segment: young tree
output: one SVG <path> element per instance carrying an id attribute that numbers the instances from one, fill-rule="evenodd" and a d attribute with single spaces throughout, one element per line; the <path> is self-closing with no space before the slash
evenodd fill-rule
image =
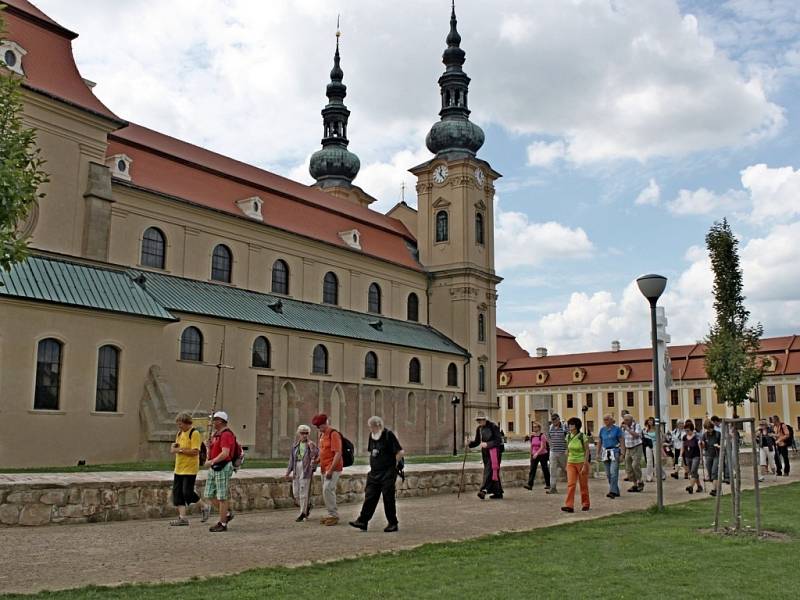
<path id="1" fill-rule="evenodd" d="M 27 240 L 20 231 L 20 226 L 32 211 L 38 199 L 45 195 L 39 191 L 40 186 L 48 180 L 47 174 L 41 168 L 44 162 L 36 145 L 36 130 L 24 127 L 22 120 L 22 107 L 21 78 L 6 69 L 0 59 L 0 268 L 7 271 L 14 264 L 23 260 L 27 254 Z M 0 15 L 0 33 L 4 32 L 4 24 Z"/>
<path id="2" fill-rule="evenodd" d="M 714 276 L 713 292 L 716 321 L 711 327 L 706 341 L 707 347 L 705 361 L 706 372 L 715 384 L 719 400 L 732 407 L 736 416 L 738 407 L 746 401 L 751 390 L 762 380 L 764 371 L 757 356 L 763 329 L 762 324 L 748 325 L 749 313 L 744 304 L 742 273 L 738 253 L 738 241 L 733 234 L 727 220 L 713 224 L 705 238 L 710 257 Z"/>
<path id="3" fill-rule="evenodd" d="M 733 408 L 733 416 L 737 418 L 737 408 L 746 401 L 749 393 L 763 379 L 764 369 L 757 356 L 763 329 L 760 323 L 749 325 L 748 321 L 750 314 L 744 305 L 742 274 L 738 253 L 738 241 L 733 234 L 727 220 L 712 225 L 706 237 L 706 241 L 714 274 L 713 294 L 716 319 L 706 339 L 705 369 L 711 379 L 715 383 L 718 399 Z M 720 457 L 721 463 L 730 466 L 727 470 L 721 467 L 723 478 L 728 471 L 732 476 L 731 489 L 733 501 L 734 529 L 737 533 L 741 528 L 741 469 L 739 457 L 739 431 L 731 424 L 726 424 L 722 432 L 725 451 Z M 755 427 L 753 426 L 753 440 L 755 440 Z"/>

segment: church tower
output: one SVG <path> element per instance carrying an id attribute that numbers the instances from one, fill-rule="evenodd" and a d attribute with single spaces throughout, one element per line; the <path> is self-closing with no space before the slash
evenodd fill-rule
<path id="1" fill-rule="evenodd" d="M 495 334 L 496 286 L 501 280 L 494 272 L 493 206 L 494 182 L 501 175 L 476 156 L 484 141 L 484 131 L 469 120 L 468 91 L 470 79 L 462 69 L 465 60 L 453 5 L 443 60 L 446 70 L 438 80 L 441 91 L 440 121 L 434 124 L 427 136 L 426 143 L 434 158 L 410 170 L 417 178 L 418 211 L 417 218 L 417 237 L 420 261 L 431 274 L 430 324 L 470 351 L 471 358 L 459 377 L 458 386 L 466 391 L 464 417 L 469 420 L 478 408 L 496 415 L 496 338 Z"/>
<path id="2" fill-rule="evenodd" d="M 352 184 L 360 169 L 360 161 L 357 155 L 348 149 L 349 141 L 347 136 L 348 120 L 351 113 L 344 103 L 347 88 L 343 81 L 343 72 L 340 65 L 339 38 L 341 34 L 337 26 L 334 62 L 326 92 L 328 102 L 322 110 L 323 128 L 322 148 L 310 157 L 309 172 L 316 182 L 315 186 L 333 195 L 347 199 L 365 207 L 376 200 L 367 194 L 359 187 Z"/>

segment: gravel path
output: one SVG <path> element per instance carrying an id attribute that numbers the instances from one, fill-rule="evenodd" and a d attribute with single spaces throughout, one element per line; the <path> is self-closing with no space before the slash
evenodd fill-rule
<path id="1" fill-rule="evenodd" d="M 565 522 L 595 518 L 626 511 L 645 508 L 655 502 L 655 484 L 648 484 L 643 494 L 626 494 L 613 501 L 604 497 L 607 489 L 604 480 L 591 480 L 592 511 L 570 515 L 560 512 L 563 495 L 545 495 L 541 486 L 529 492 L 521 488 L 508 489 L 503 501 L 480 501 L 472 492 L 457 500 L 455 494 L 405 499 L 398 502 L 401 531 L 395 534 L 384 534 L 385 519 L 379 511 L 366 534 L 348 527 L 346 521 L 356 517 L 359 507 L 347 504 L 341 508 L 342 523 L 335 527 L 321 527 L 316 520 L 295 524 L 295 511 L 278 510 L 237 515 L 228 533 L 212 534 L 195 518 L 190 527 L 172 528 L 163 520 L 26 528 L 20 527 L 1 529 L 0 588 L 3 592 L 29 592 L 77 587 L 93 584 L 110 585 L 125 583 L 175 581 L 192 577 L 228 574 L 256 567 L 301 565 L 317 560 L 350 557 L 418 546 L 425 543 L 467 539 L 503 531 L 529 530 Z M 665 485 L 665 501 L 672 503 L 707 497 L 706 493 L 689 496 L 684 490 L 685 482 L 668 479 Z M 192 561 L 169 559 L 171 554 L 184 552 L 187 548 L 194 548 Z M 766 482 L 767 486 L 798 481 L 798 475 Z M 313 545 L 296 543 L 301 532 L 305 540 L 313 540 Z M 311 517 L 320 517 L 322 512 L 317 508 Z M 724 514 L 729 517 L 729 503 Z"/>

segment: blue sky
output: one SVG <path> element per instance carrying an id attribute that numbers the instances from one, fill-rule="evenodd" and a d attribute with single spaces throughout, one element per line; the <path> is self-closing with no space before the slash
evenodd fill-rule
<path id="1" fill-rule="evenodd" d="M 505 176 L 497 185 L 496 216 L 498 271 L 505 279 L 499 290 L 498 323 L 519 336 L 525 347 L 547 346 L 551 352 L 603 350 L 616 338 L 627 348 L 647 343 L 647 306 L 631 283 L 638 273 L 661 272 L 671 279 L 664 301 L 674 342 L 692 342 L 703 337 L 711 320 L 710 275 L 702 238 L 713 221 L 727 215 L 741 240 L 746 289 L 754 317 L 762 321 L 769 336 L 800 332 L 800 52 L 800 4 L 794 1 L 558 0 L 460 0 L 457 4 L 474 120 L 484 128 L 487 142 L 479 154 Z M 379 209 L 386 210 L 398 200 L 402 181 L 413 195 L 413 177 L 405 170 L 429 157 L 423 137 L 437 116 L 440 58 L 448 25 L 448 1 L 410 0 L 401 4 L 354 0 L 340 4 L 318 0 L 261 3 L 253 0 L 135 1 L 113 6 L 101 0 L 39 0 L 40 9 L 81 35 L 73 45 L 83 76 L 98 82 L 95 93 L 125 118 L 307 182 L 307 158 L 319 145 L 324 88 L 330 66 L 336 13 L 342 12 L 342 64 L 348 89 L 351 149 L 361 157 L 362 170 L 355 182 L 380 199 Z"/>

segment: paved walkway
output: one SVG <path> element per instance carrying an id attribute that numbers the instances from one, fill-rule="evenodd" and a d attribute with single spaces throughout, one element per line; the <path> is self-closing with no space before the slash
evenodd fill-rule
<path id="1" fill-rule="evenodd" d="M 4 592 L 30 592 L 77 587 L 91 584 L 110 585 L 125 583 L 175 581 L 195 576 L 221 575 L 258 567 L 302 565 L 322 557 L 349 557 L 415 547 L 425 543 L 467 539 L 503 531 L 523 531 L 576 520 L 583 520 L 650 506 L 655 502 L 655 484 L 649 484 L 643 494 L 626 494 L 613 501 L 603 497 L 608 488 L 602 479 L 591 480 L 592 511 L 570 515 L 559 511 L 564 496 L 546 495 L 540 486 L 529 492 L 521 488 L 509 489 L 503 501 L 480 501 L 472 492 L 457 500 L 455 494 L 401 500 L 398 504 L 401 531 L 396 534 L 383 534 L 385 523 L 382 513 L 377 514 L 368 533 L 360 533 L 345 524 L 356 515 L 359 507 L 350 504 L 342 508 L 342 524 L 336 527 L 321 527 L 317 521 L 294 523 L 295 511 L 277 510 L 238 515 L 226 534 L 212 534 L 194 518 L 190 527 L 170 528 L 165 520 L 116 522 L 99 524 L 0 529 L 3 551 L 0 555 L 0 589 Z M 665 501 L 672 503 L 708 497 L 706 493 L 689 496 L 684 490 L 685 482 L 668 479 L 665 486 Z M 178 548 L 196 548 L 191 561 L 171 561 L 168 557 Z M 798 474 L 789 477 L 765 482 L 767 486 L 799 481 Z M 313 544 L 297 544 L 299 531 L 307 541 L 313 539 Z M 322 512 L 318 509 L 311 515 L 319 517 Z"/>

